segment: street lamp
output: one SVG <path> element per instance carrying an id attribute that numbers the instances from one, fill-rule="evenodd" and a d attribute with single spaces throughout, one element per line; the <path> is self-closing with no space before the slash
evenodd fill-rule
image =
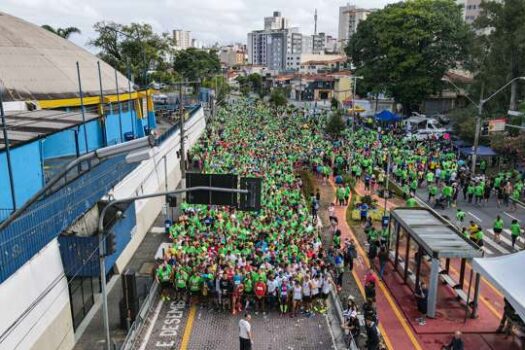
<path id="1" fill-rule="evenodd" d="M 471 172 L 474 176 L 476 168 L 477 154 L 479 143 L 480 130 L 481 126 L 481 121 L 483 110 L 484 105 L 489 101 L 514 82 L 518 80 L 525 80 L 525 76 L 517 77 L 511 80 L 501 87 L 488 97 L 484 99 L 481 94 L 479 103 L 477 103 L 471 99 L 468 95 L 466 96 L 468 100 L 474 104 L 478 109 L 476 120 L 475 135 L 473 148 L 471 168 Z M 448 78 L 443 80 L 454 86 L 458 90 L 462 90 Z"/>
<path id="2" fill-rule="evenodd" d="M 133 202 L 137 200 L 153 198 L 164 196 L 184 193 L 198 191 L 212 191 L 228 193 L 251 194 L 250 190 L 244 189 L 236 189 L 208 186 L 198 186 L 196 187 L 186 188 L 170 191 L 161 192 L 120 199 L 115 199 L 108 202 L 99 214 L 97 230 L 99 239 L 99 261 L 102 296 L 102 307 L 107 349 L 111 350 L 111 338 L 109 326 L 109 321 L 107 295 L 106 278 L 105 268 L 106 246 L 105 242 L 106 238 L 104 232 L 104 218 L 109 209 L 114 206 L 120 204 Z"/>

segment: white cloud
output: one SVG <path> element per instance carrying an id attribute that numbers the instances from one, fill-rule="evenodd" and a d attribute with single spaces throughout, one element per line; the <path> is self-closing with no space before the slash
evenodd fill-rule
<path id="1" fill-rule="evenodd" d="M 92 27 L 95 22 L 103 20 L 121 23 L 140 22 L 150 23 L 157 32 L 164 32 L 179 28 L 192 31 L 192 36 L 207 43 L 213 43 L 217 41 L 222 43 L 245 42 L 247 33 L 252 30 L 262 29 L 264 16 L 271 16 L 273 11 L 281 11 L 283 15 L 289 19 L 291 25 L 298 27 L 305 34 L 313 33 L 314 27 L 313 15 L 316 7 L 318 11 L 318 31 L 336 35 L 338 22 L 338 8 L 347 2 L 343 0 L 179 0 L 14 0 L 0 0 L 1 10 L 39 25 L 48 24 L 57 27 L 75 26 L 81 29 L 83 35 L 71 37 L 74 42 L 91 50 L 87 45 L 88 39 L 95 37 Z M 367 8 L 379 8 L 396 0 L 357 0 L 352 2 L 359 6 Z"/>

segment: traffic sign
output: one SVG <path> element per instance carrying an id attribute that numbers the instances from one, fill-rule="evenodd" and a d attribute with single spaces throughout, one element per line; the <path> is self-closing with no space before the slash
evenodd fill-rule
<path id="1" fill-rule="evenodd" d="M 261 207 L 262 178 L 245 177 L 241 177 L 241 189 L 245 189 L 250 192 L 247 194 L 241 194 L 240 203 L 240 210 L 249 211 L 259 211 Z"/>
<path id="2" fill-rule="evenodd" d="M 186 184 L 187 188 L 203 186 L 212 187 L 217 187 L 231 189 L 238 189 L 238 178 L 236 175 L 226 174 L 212 174 L 186 173 Z M 192 191 L 187 193 L 187 203 L 192 204 L 219 205 L 224 205 L 237 207 L 238 200 L 237 199 L 237 193 L 220 192 L 216 191 L 202 190 Z"/>

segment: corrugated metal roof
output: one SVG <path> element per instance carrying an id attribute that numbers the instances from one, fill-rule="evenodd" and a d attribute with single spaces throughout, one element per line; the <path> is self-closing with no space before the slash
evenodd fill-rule
<path id="1" fill-rule="evenodd" d="M 38 111 L 15 113 L 11 113 L 6 116 L 7 133 L 10 147 L 16 146 L 29 141 L 43 137 L 50 134 L 82 124 L 82 115 L 79 110 L 70 112 L 53 110 L 36 110 Z M 100 117 L 97 113 L 85 112 L 85 118 L 86 122 Z M 6 142 L 4 138 L 3 132 L 0 132 L 0 150 L 4 149 Z"/>
<path id="2" fill-rule="evenodd" d="M 79 92 L 76 65 L 79 61 L 83 90 L 85 96 L 94 96 L 100 94 L 97 65 L 98 58 L 87 51 L 64 39 L 40 27 L 0 11 L 0 87 L 4 89 L 4 101 L 58 99 L 79 97 Z M 106 93 L 116 93 L 114 68 L 101 61 L 101 67 L 103 88 Z M 119 92 L 128 92 L 128 79 L 118 72 Z"/>
<path id="3" fill-rule="evenodd" d="M 462 258 L 471 258 L 478 257 L 482 255 L 479 249 L 472 243 L 461 235 L 457 229 L 427 209 L 421 208 L 397 208 L 391 212 L 392 218 L 401 224 L 401 225 L 410 235 L 420 245 L 425 249 L 428 254 L 437 257 Z"/>

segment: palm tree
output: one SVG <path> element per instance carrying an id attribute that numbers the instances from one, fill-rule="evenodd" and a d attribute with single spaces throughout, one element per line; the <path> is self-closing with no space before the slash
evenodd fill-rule
<path id="1" fill-rule="evenodd" d="M 70 35 L 74 33 L 81 34 L 81 30 L 76 27 L 56 28 L 56 29 L 49 25 L 42 25 L 42 29 L 43 28 L 65 39 L 69 39 Z"/>

